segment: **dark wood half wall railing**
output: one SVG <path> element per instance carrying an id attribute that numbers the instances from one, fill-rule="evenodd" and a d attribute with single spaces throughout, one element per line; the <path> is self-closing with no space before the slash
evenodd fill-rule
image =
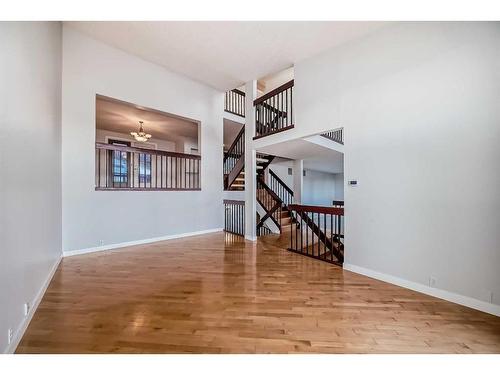
<path id="1" fill-rule="evenodd" d="M 322 136 L 340 144 L 344 144 L 343 132 L 343 128 L 340 128 L 335 130 L 327 132 L 321 134 Z"/>
<path id="2" fill-rule="evenodd" d="M 245 232 L 245 201 L 237 200 L 224 200 L 224 230 L 230 233 L 242 236 L 244 236 Z"/>
<path id="3" fill-rule="evenodd" d="M 225 111 L 245 118 L 245 94 L 242 90 L 234 89 L 225 93 L 225 108 L 224 106 Z"/>
<path id="4" fill-rule="evenodd" d="M 301 205 L 296 204 L 292 204 L 287 207 L 293 213 L 296 220 L 290 223 L 290 246 L 288 250 L 304 255 L 342 266 L 344 259 L 344 246 L 343 242 L 344 234 L 343 222 L 344 212 L 344 208 Z"/>
<path id="5" fill-rule="evenodd" d="M 95 142 L 95 190 L 140 190 L 155 191 L 168 190 L 172 191 L 187 190 L 201 190 L 200 179 L 201 157 L 197 155 L 146 149 Z"/>
<path id="6" fill-rule="evenodd" d="M 290 129 L 294 127 L 293 120 L 293 93 L 294 79 L 258 98 L 254 101 L 255 111 L 255 135 L 254 139 L 256 139 L 283 131 Z"/>

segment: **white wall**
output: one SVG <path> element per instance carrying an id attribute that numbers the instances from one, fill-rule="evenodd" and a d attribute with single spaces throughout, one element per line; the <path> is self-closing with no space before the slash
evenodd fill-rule
<path id="1" fill-rule="evenodd" d="M 344 183 L 344 174 L 342 173 L 338 173 L 334 174 L 335 187 L 335 191 L 334 198 L 336 200 L 344 200 L 344 188 L 345 190 Z"/>
<path id="2" fill-rule="evenodd" d="M 327 206 L 331 206 L 333 200 L 344 200 L 343 185 L 343 174 L 334 174 L 310 169 L 306 169 L 306 175 L 303 180 L 302 204 Z M 293 172 L 293 161 L 287 160 L 279 160 L 270 164 L 269 168 L 288 186 L 293 190 L 293 175 L 288 175 L 288 168 L 292 168 L 292 174 Z"/>
<path id="3" fill-rule="evenodd" d="M 335 198 L 335 175 L 331 173 L 327 173 L 308 169 L 304 170 L 306 174 L 303 178 L 302 204 L 309 205 L 328 206 L 332 206 L 332 202 Z"/>
<path id="4" fill-rule="evenodd" d="M 60 118 L 61 80 L 61 24 L 53 22 L 0 22 L 0 169 L 2 173 L 0 183 L 0 352 L 11 351 L 15 348 L 15 343 L 20 337 L 27 320 L 24 316 L 23 306 L 26 301 L 33 306 L 61 256 L 61 126 Z M 13 329 L 15 335 L 13 344 L 8 348 L 8 328 Z"/>
<path id="5" fill-rule="evenodd" d="M 278 161 L 274 161 L 269 165 L 269 169 L 273 171 L 290 189 L 293 189 L 293 161 L 291 160 L 280 160 Z M 292 168 L 292 175 L 288 175 L 288 168 Z"/>
<path id="6" fill-rule="evenodd" d="M 213 89 L 168 71 L 163 68 L 127 54 L 88 37 L 64 25 L 63 30 L 63 94 L 62 117 L 63 250 L 67 251 L 98 247 L 102 239 L 104 245 L 154 238 L 183 233 L 221 228 L 223 224 L 222 193 L 222 124 L 223 94 Z M 195 192 L 128 192 L 94 191 L 95 94 L 100 94 L 147 107 L 201 121 L 202 190 Z"/>
<path id="7" fill-rule="evenodd" d="M 260 96 L 265 94 L 294 79 L 294 67 L 289 68 L 285 69 L 276 73 L 263 78 L 260 81 L 265 85 L 265 89 L 258 95 Z"/>
<path id="8" fill-rule="evenodd" d="M 295 66 L 295 98 L 296 128 L 292 134 L 281 133 L 284 138 L 323 130 L 335 124 L 345 127 L 345 179 L 359 178 L 359 187 L 346 187 L 346 263 L 420 285 L 427 285 L 431 276 L 436 278 L 436 288 L 462 296 L 471 304 L 487 306 L 476 301 L 488 302 L 492 291 L 497 313 L 500 302 L 500 146 L 500 23 L 420 23 L 394 24 L 358 41 L 345 44 Z"/>
<path id="9" fill-rule="evenodd" d="M 134 143 L 138 143 L 127 133 L 122 133 L 116 132 L 100 129 L 96 129 L 96 142 L 100 142 L 107 143 L 107 139 L 110 138 L 116 140 L 122 140 L 130 142 L 135 147 Z M 156 144 L 157 150 L 176 152 L 176 144 L 174 141 L 170 141 L 161 139 L 157 139 L 147 142 L 147 144 L 154 145 Z M 182 152 L 184 152 L 184 148 L 183 146 Z"/>

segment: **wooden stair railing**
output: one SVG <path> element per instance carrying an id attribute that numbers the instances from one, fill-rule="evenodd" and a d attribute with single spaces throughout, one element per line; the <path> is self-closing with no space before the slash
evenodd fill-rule
<path id="1" fill-rule="evenodd" d="M 344 260 L 343 229 L 344 208 L 313 206 L 292 204 L 287 207 L 295 214 L 296 219 L 295 223 L 290 222 L 290 247 L 288 250 L 318 259 L 339 265 L 342 265 Z"/>
<path id="2" fill-rule="evenodd" d="M 264 181 L 262 177 L 259 176 L 257 179 L 257 188 L 256 197 L 258 202 L 263 208 L 266 213 L 260 220 L 257 224 L 257 232 L 264 225 L 265 221 L 269 218 L 274 222 L 281 232 L 282 203 L 281 199 L 274 193 Z"/>
<path id="3" fill-rule="evenodd" d="M 254 139 L 256 139 L 293 128 L 293 93 L 294 79 L 254 100 L 255 112 L 255 134 Z"/>
<path id="4" fill-rule="evenodd" d="M 225 101 L 224 110 L 227 112 L 243 117 L 245 117 L 245 94 L 242 90 L 234 89 L 225 93 Z"/>
<path id="5" fill-rule="evenodd" d="M 223 162 L 224 184 L 224 188 L 225 190 L 229 189 L 235 180 L 242 171 L 244 167 L 245 141 L 245 130 L 243 126 L 240 131 L 224 156 Z"/>
<path id="6" fill-rule="evenodd" d="M 292 204 L 293 200 L 293 190 L 288 187 L 270 168 L 269 170 L 269 178 L 268 182 L 269 186 L 273 191 L 282 201 L 285 206 Z"/>

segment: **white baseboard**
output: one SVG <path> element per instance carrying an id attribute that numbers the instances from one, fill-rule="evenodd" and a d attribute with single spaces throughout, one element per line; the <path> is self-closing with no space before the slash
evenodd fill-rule
<path id="1" fill-rule="evenodd" d="M 49 273 L 44 283 L 41 288 L 36 295 L 34 299 L 31 303 L 31 308 L 27 316 L 25 316 L 23 320 L 18 327 L 13 336 L 13 340 L 7 347 L 4 353 L 6 354 L 10 354 L 14 353 L 26 330 L 46 291 L 63 257 L 59 257 L 56 261 L 51 268 Z"/>
<path id="2" fill-rule="evenodd" d="M 500 306 L 451 292 L 435 288 L 430 287 L 426 285 L 414 282 L 390 275 L 371 270 L 366 268 L 346 263 L 344 263 L 342 267 L 346 270 L 376 279 L 400 286 L 409 289 L 461 305 L 497 316 L 500 316 Z"/>
<path id="3" fill-rule="evenodd" d="M 215 228 L 213 229 L 183 233 L 152 238 L 133 241 L 119 243 L 95 247 L 82 249 L 63 251 L 63 257 L 67 257 L 71 256 L 103 251 L 108 250 L 132 246 L 162 241 L 186 237 L 205 234 L 223 231 L 223 228 Z"/>

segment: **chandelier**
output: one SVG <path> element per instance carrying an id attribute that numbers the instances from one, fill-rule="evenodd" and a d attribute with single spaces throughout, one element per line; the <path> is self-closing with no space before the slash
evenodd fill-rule
<path id="1" fill-rule="evenodd" d="M 151 134 L 145 133 L 143 129 L 143 121 L 139 121 L 140 126 L 139 131 L 140 132 L 133 132 L 129 133 L 134 137 L 136 141 L 141 142 L 145 142 L 149 140 L 152 137 Z"/>

